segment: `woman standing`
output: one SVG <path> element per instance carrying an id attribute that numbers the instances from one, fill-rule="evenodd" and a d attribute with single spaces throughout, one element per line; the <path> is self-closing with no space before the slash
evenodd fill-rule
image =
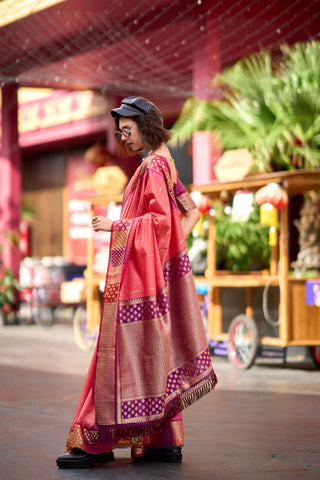
<path id="1" fill-rule="evenodd" d="M 154 460 L 179 463 L 182 459 L 181 448 L 184 442 L 182 419 L 182 410 L 213 389 L 216 381 L 207 344 L 185 240 L 199 219 L 199 211 L 179 179 L 167 145 L 170 134 L 163 126 L 162 114 L 153 103 L 141 97 L 128 97 L 123 100 L 120 107 L 110 111 L 115 120 L 116 138 L 126 154 L 143 154 L 144 158 L 125 190 L 120 220 L 112 221 L 100 215 L 92 220 L 93 230 L 111 231 L 110 255 L 104 295 L 99 337 L 84 387 L 66 444 L 66 453 L 58 457 L 57 464 L 60 468 L 84 468 L 114 460 L 113 448 L 131 447 L 131 456 L 136 461 Z"/>

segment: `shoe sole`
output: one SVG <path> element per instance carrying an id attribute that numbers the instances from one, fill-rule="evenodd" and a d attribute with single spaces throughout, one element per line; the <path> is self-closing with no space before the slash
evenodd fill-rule
<path id="1" fill-rule="evenodd" d="M 147 451 L 144 455 L 135 457 L 134 455 L 131 455 L 132 459 L 136 462 L 142 463 L 145 462 L 155 462 L 176 463 L 181 463 L 182 461 L 182 453 L 159 452 L 149 452 Z"/>
<path id="2" fill-rule="evenodd" d="M 96 454 L 91 456 L 87 458 L 79 459 L 74 458 L 66 459 L 57 459 L 56 462 L 58 467 L 62 469 L 80 469 L 89 468 L 106 464 L 114 460 L 114 456 L 113 452 L 109 452 L 102 454 Z"/>

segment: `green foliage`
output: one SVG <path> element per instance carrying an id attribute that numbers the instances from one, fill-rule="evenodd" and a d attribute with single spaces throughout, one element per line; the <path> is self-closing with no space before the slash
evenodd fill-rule
<path id="1" fill-rule="evenodd" d="M 19 288 L 19 283 L 14 277 L 13 271 L 10 267 L 6 267 L 3 262 L 2 258 L 2 254 L 5 249 L 5 243 L 0 244 L 0 309 L 9 310 L 11 305 L 13 305 L 16 301 L 16 292 Z M 14 245 L 17 245 L 18 238 L 15 232 L 7 232 L 4 236 L 6 240 L 10 242 Z"/>
<path id="2" fill-rule="evenodd" d="M 320 42 L 314 41 L 307 43 L 300 43 L 290 46 L 284 45 L 281 50 L 283 55 L 280 62 L 273 64 L 271 52 L 262 51 L 258 54 L 243 59 L 214 78 L 212 83 L 221 90 L 221 100 L 204 101 L 197 98 L 189 98 L 186 102 L 179 118 L 173 128 L 173 142 L 179 139 L 187 140 L 195 131 L 210 131 L 220 138 L 224 150 L 240 148 L 248 148 L 254 158 L 255 163 L 254 170 L 259 171 L 288 170 L 300 168 L 319 168 L 320 161 Z"/>
<path id="3" fill-rule="evenodd" d="M 216 233 L 217 255 L 217 265 L 219 269 L 235 271 L 245 271 L 260 270 L 269 268 L 270 261 L 269 228 L 260 223 L 260 211 L 259 206 L 255 204 L 254 208 L 247 221 L 243 222 L 233 222 L 231 218 L 231 214 L 225 214 L 220 207 L 216 204 Z"/>
<path id="4" fill-rule="evenodd" d="M 11 305 L 15 303 L 15 292 L 19 287 L 18 283 L 14 278 L 13 273 L 11 269 L 7 267 L 7 268 L 0 269 L 0 308 Z"/>
<path id="5" fill-rule="evenodd" d="M 21 209 L 21 218 L 26 221 L 31 222 L 35 219 L 35 213 L 33 209 L 25 203 L 24 199 L 22 202 Z"/>

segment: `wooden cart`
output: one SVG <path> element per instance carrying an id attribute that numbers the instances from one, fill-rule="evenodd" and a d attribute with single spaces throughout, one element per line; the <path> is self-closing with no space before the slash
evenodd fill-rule
<path id="1" fill-rule="evenodd" d="M 98 335 L 101 313 L 101 285 L 105 280 L 106 276 L 106 272 L 102 274 L 96 274 L 94 270 L 94 254 L 95 250 L 94 243 L 94 236 L 92 235 L 88 238 L 87 247 L 87 267 L 84 273 L 86 286 L 86 305 L 78 307 L 75 313 L 73 321 L 73 326 L 75 338 L 78 345 L 81 349 L 86 350 L 93 348 L 96 342 Z M 122 203 L 122 194 L 112 194 L 89 198 L 85 200 L 90 202 L 90 213 L 92 218 L 95 214 L 96 207 L 107 207 L 111 202 Z"/>
<path id="2" fill-rule="evenodd" d="M 289 206 L 280 211 L 279 242 L 279 247 L 271 247 L 271 253 L 270 271 L 264 272 L 254 272 L 237 274 L 224 271 L 218 271 L 216 267 L 216 249 L 214 216 L 210 216 L 209 225 L 207 255 L 207 267 L 204 277 L 197 277 L 196 282 L 208 284 L 208 332 L 209 344 L 218 347 L 226 343 L 226 352 L 233 363 L 240 368 L 250 368 L 257 355 L 271 350 L 280 351 L 282 356 L 288 346 L 311 346 L 315 360 L 319 363 L 320 339 L 320 308 L 316 306 L 306 305 L 305 300 L 306 279 L 289 277 L 289 237 Z M 250 176 L 240 181 L 217 183 L 194 187 L 193 190 L 197 190 L 214 200 L 219 198 L 222 191 L 233 193 L 240 189 L 245 189 L 254 192 L 270 182 L 274 182 L 280 185 L 287 191 L 290 201 L 295 195 L 300 194 L 313 190 L 320 190 L 320 172 L 306 170 L 273 173 L 265 175 Z M 252 303 L 254 288 L 259 287 L 266 288 L 271 285 L 279 287 L 279 319 L 278 334 L 274 336 L 259 336 L 254 317 Z M 221 292 L 224 287 L 239 288 L 244 288 L 246 292 L 246 302 L 245 311 L 238 313 L 226 330 L 223 320 L 223 306 L 221 300 Z"/>

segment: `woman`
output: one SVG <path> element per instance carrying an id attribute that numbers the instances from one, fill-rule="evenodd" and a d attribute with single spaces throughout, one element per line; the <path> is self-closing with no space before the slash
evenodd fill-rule
<path id="1" fill-rule="evenodd" d="M 128 97 L 123 100 L 120 107 L 110 111 L 115 120 L 116 136 L 121 147 L 128 154 L 143 154 L 144 158 L 125 190 L 120 221 L 112 221 L 100 215 L 92 220 L 93 230 L 111 231 L 110 252 L 98 342 L 68 438 L 65 453 L 56 459 L 59 468 L 84 468 L 114 460 L 112 449 L 131 446 L 131 456 L 136 461 L 154 460 L 179 463 L 182 459 L 181 448 L 184 442 L 181 411 L 214 388 L 216 381 L 206 340 L 198 301 L 185 243 L 185 239 L 199 220 L 199 211 L 180 181 L 166 144 L 171 135 L 164 127 L 161 113 L 153 103 L 141 97 Z"/>

